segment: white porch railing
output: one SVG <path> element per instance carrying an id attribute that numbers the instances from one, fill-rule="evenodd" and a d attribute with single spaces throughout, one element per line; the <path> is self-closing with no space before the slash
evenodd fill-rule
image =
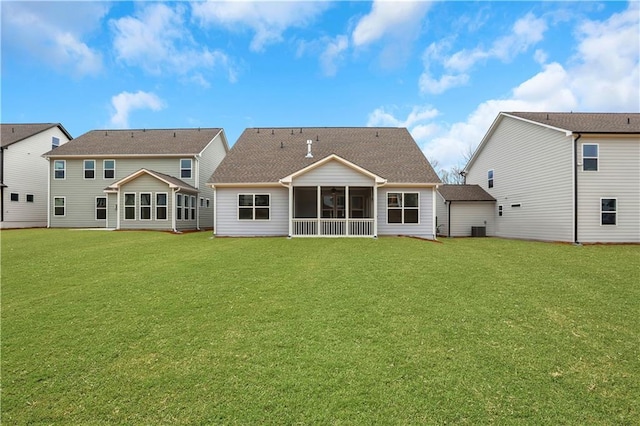
<path id="1" fill-rule="evenodd" d="M 292 224 L 293 236 L 303 237 L 312 236 L 323 236 L 327 237 L 336 236 L 352 236 L 356 237 L 369 236 L 374 236 L 373 232 L 374 228 L 373 224 L 374 219 L 292 219 Z"/>

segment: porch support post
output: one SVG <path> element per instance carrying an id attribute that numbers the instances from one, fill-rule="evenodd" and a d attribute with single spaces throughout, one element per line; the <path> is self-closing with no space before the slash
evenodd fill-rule
<path id="1" fill-rule="evenodd" d="M 321 193 L 321 187 L 319 184 L 317 187 L 317 233 L 318 237 L 321 233 L 321 229 L 320 231 L 321 225 L 321 217 L 322 207 L 321 200 L 322 202 Z"/>
<path id="2" fill-rule="evenodd" d="M 349 237 L 349 217 L 350 219 L 349 210 L 349 186 L 345 186 L 345 235 Z"/>
<path id="3" fill-rule="evenodd" d="M 293 205 L 294 201 L 293 196 L 293 184 L 291 183 L 288 188 L 289 208 L 288 232 L 289 239 L 290 238 L 291 238 L 293 234 Z"/>
<path id="4" fill-rule="evenodd" d="M 378 200 L 377 202 L 378 194 L 378 188 L 379 188 L 377 184 L 374 184 L 374 187 L 372 188 L 373 192 L 373 216 L 374 220 L 373 225 L 373 233 L 374 238 L 377 238 L 378 230 Z"/>

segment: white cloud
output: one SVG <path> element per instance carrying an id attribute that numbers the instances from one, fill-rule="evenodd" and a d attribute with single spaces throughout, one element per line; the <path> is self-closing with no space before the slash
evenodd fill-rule
<path id="1" fill-rule="evenodd" d="M 126 92 L 126 91 L 112 97 L 111 102 L 115 111 L 111 118 L 111 124 L 118 128 L 125 128 L 129 127 L 129 115 L 134 110 L 149 109 L 153 111 L 159 111 L 165 107 L 165 103 L 156 95 L 152 93 L 141 91 L 134 93 Z"/>
<path id="2" fill-rule="evenodd" d="M 254 51 L 263 51 L 267 45 L 282 41 L 283 34 L 289 27 L 305 27 L 329 7 L 328 3 L 307 1 L 303 2 L 292 1 L 270 2 L 230 1 L 222 2 L 218 1 L 192 2 L 192 14 L 203 26 L 212 25 L 220 25 L 230 29 L 247 28 L 251 29 L 255 34 L 249 47 Z"/>
<path id="3" fill-rule="evenodd" d="M 439 112 L 434 108 L 430 106 L 414 106 L 405 119 L 403 120 L 397 118 L 391 113 L 386 111 L 385 108 L 378 108 L 369 115 L 367 126 L 380 126 L 403 127 L 411 128 L 423 122 L 423 121 L 431 119 L 439 115 Z"/>
<path id="4" fill-rule="evenodd" d="M 451 88 L 465 85 L 469 80 L 468 71 L 478 62 L 494 58 L 506 62 L 510 61 L 516 56 L 524 52 L 542 40 L 547 27 L 545 19 L 535 17 L 531 12 L 517 20 L 512 27 L 511 33 L 495 40 L 488 49 L 477 47 L 473 49 L 463 49 L 449 56 L 444 56 L 444 51 L 451 47 L 451 40 L 445 40 L 440 43 L 432 43 L 425 51 L 423 57 L 425 69 L 419 80 L 419 86 L 422 93 L 440 94 Z M 431 69 L 434 63 L 441 63 L 446 71 L 438 78 L 433 76 Z"/>
<path id="5" fill-rule="evenodd" d="M 341 35 L 329 40 L 327 43 L 326 47 L 320 56 L 320 61 L 324 74 L 328 76 L 334 76 L 337 71 L 337 66 L 336 62 L 340 61 L 344 55 L 345 50 L 349 47 L 349 40 L 347 36 Z"/>
<path id="6" fill-rule="evenodd" d="M 398 1 L 376 0 L 373 3 L 371 12 L 359 20 L 352 34 L 352 38 L 353 44 L 357 47 L 363 46 L 374 42 L 389 34 L 398 37 L 405 38 L 405 34 L 412 38 L 420 27 L 422 19 L 430 7 L 430 2 L 422 1 Z"/>
<path id="7" fill-rule="evenodd" d="M 144 6 L 133 16 L 127 16 L 110 22 L 114 35 L 114 48 L 117 59 L 128 65 L 137 66 L 152 74 L 158 74 L 166 72 L 182 75 L 196 73 L 190 78 L 206 88 L 209 84 L 200 71 L 207 69 L 211 71 L 220 67 L 226 72 L 228 80 L 234 83 L 237 79 L 237 73 L 228 55 L 219 49 L 211 50 L 197 45 L 185 24 L 185 18 L 186 8 L 180 3 L 174 9 L 161 2 Z"/>
<path id="8" fill-rule="evenodd" d="M 91 47 L 82 39 L 98 28 L 102 19 L 107 13 L 109 8 L 106 3 L 80 2 L 67 3 L 57 2 L 1 2 L 2 49 L 10 48 L 38 59 L 44 63 L 52 65 L 59 70 L 77 75 L 95 75 L 103 70 L 102 54 Z"/>

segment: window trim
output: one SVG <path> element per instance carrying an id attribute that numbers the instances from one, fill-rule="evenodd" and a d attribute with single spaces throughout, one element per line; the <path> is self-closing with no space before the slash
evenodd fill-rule
<path id="1" fill-rule="evenodd" d="M 600 155 L 599 143 L 582 143 L 582 171 L 585 172 L 595 172 L 599 171 L 599 153 Z M 587 146 L 595 146 L 597 151 L 595 157 L 591 156 L 585 156 L 584 150 L 586 145 Z M 596 166 L 595 169 L 585 169 L 585 159 L 594 160 L 594 158 L 596 162 Z"/>
<path id="2" fill-rule="evenodd" d="M 387 197 L 386 216 L 386 223 L 389 225 L 420 225 L 421 208 L 420 207 L 420 191 L 390 191 L 386 193 Z M 408 207 L 405 206 L 405 194 L 417 194 L 417 207 L 410 206 Z M 401 210 L 401 222 L 389 222 L 389 210 Z M 405 210 L 417 210 L 417 222 L 405 222 Z M 392 207 L 389 206 L 389 196 L 392 194 L 401 194 L 401 199 L 400 206 L 396 206 Z"/>
<path id="3" fill-rule="evenodd" d="M 10 201 L 13 202 L 19 202 L 19 193 L 15 193 L 13 192 L 11 193 L 10 194 Z M 14 194 L 15 196 L 16 199 L 14 199 Z"/>
<path id="4" fill-rule="evenodd" d="M 139 221 L 153 221 L 153 194 L 150 192 L 141 192 L 138 194 L 139 198 Z M 149 195 L 149 204 L 143 204 L 143 195 Z M 149 218 L 143 218 L 143 209 L 148 209 L 149 214 Z"/>
<path id="5" fill-rule="evenodd" d="M 26 202 L 31 203 L 33 203 L 35 199 L 35 198 L 34 194 L 31 194 L 27 193 L 26 196 Z M 32 199 L 29 199 L 30 198 Z"/>
<path id="6" fill-rule="evenodd" d="M 618 226 L 618 211 L 619 213 L 618 198 L 616 197 L 600 197 L 600 226 L 610 227 L 611 226 Z M 615 210 L 611 211 L 602 209 L 603 205 L 603 200 L 615 200 Z M 613 214 L 615 219 L 615 223 L 603 223 L 603 214 Z"/>
<path id="7" fill-rule="evenodd" d="M 186 221 L 190 221 L 189 217 L 190 201 L 189 195 L 185 194 L 184 193 L 183 200 L 183 220 Z"/>
<path id="8" fill-rule="evenodd" d="M 66 180 L 66 160 L 54 160 L 53 166 L 54 170 L 53 179 L 56 180 Z M 55 165 L 59 163 L 63 164 L 62 165 L 62 169 L 57 169 Z M 63 172 L 62 173 L 62 177 L 57 177 L 57 173 L 55 173 L 59 171 Z"/>
<path id="9" fill-rule="evenodd" d="M 206 198 L 205 201 L 205 208 L 209 208 L 210 206 L 210 198 Z"/>
<path id="10" fill-rule="evenodd" d="M 104 159 L 103 162 L 103 180 L 111 179 L 115 179 L 116 173 L 116 160 L 114 159 Z M 106 162 L 108 161 L 112 161 L 113 163 L 113 168 L 107 168 L 106 166 Z M 107 171 L 113 171 L 113 177 L 107 177 L 106 174 Z"/>
<path id="11" fill-rule="evenodd" d="M 183 220 L 182 217 L 182 196 L 181 192 L 176 194 L 175 203 L 175 208 L 176 220 Z"/>
<path id="12" fill-rule="evenodd" d="M 65 217 L 66 215 L 66 196 L 54 196 L 53 199 L 53 216 L 58 217 Z M 62 204 L 61 208 L 63 209 L 63 214 L 56 214 L 56 208 L 58 208 L 58 206 L 56 206 L 56 202 L 57 198 L 62 200 Z"/>
<path id="13" fill-rule="evenodd" d="M 487 172 L 487 184 L 488 188 L 493 188 L 494 186 L 494 176 L 495 174 L 494 169 L 489 169 Z"/>
<path id="14" fill-rule="evenodd" d="M 96 169 L 96 161 L 92 159 L 84 159 L 83 162 L 83 179 L 86 180 L 93 180 L 95 179 Z M 87 162 L 92 162 L 93 164 L 93 168 L 87 168 Z M 87 172 L 90 171 L 94 174 L 93 175 L 92 177 L 87 177 Z"/>
<path id="15" fill-rule="evenodd" d="M 498 217 L 503 217 L 504 210 L 503 205 L 498 205 Z"/>
<path id="16" fill-rule="evenodd" d="M 271 221 L 271 193 L 238 193 L 236 198 L 237 204 L 237 209 L 236 209 L 238 221 L 261 221 L 259 222 Z M 268 213 L 268 219 L 256 218 L 256 205 L 255 200 L 256 196 L 264 196 L 268 197 L 268 206 L 257 206 L 257 208 L 262 209 L 266 209 Z M 252 196 L 252 206 L 240 206 L 240 196 Z M 245 218 L 240 218 L 240 208 L 248 210 L 251 207 L 252 215 L 251 219 Z"/>
<path id="17" fill-rule="evenodd" d="M 180 178 L 183 179 L 192 179 L 193 177 L 193 159 L 191 158 L 182 158 L 178 161 L 180 161 L 179 165 L 180 167 Z M 189 161 L 189 168 L 183 168 L 182 163 L 184 161 Z M 187 169 L 189 172 L 189 176 L 183 176 L 183 171 L 184 173 Z"/>
<path id="18" fill-rule="evenodd" d="M 196 220 L 197 199 L 193 194 L 191 197 L 191 220 L 194 221 Z"/>
<path id="19" fill-rule="evenodd" d="M 108 197 L 102 196 L 96 196 L 95 199 L 95 220 L 99 221 L 103 221 L 107 219 L 108 201 Z M 105 217 L 104 219 L 98 218 L 98 211 L 100 210 L 104 210 L 105 212 Z M 105 206 L 103 207 L 99 207 L 98 204 L 98 199 L 104 199 L 105 201 Z"/>
<path id="20" fill-rule="evenodd" d="M 135 192 L 125 192 L 123 195 L 124 215 L 123 220 L 128 221 L 135 221 L 136 219 L 137 203 L 137 197 Z M 127 199 L 127 195 L 133 195 L 133 205 L 129 204 L 126 204 Z M 127 218 L 127 209 L 132 209 L 133 211 L 133 218 Z"/>
<path id="21" fill-rule="evenodd" d="M 155 220 L 166 221 L 169 219 L 168 212 L 168 207 L 169 203 L 168 194 L 167 192 L 156 192 L 155 195 L 155 211 L 156 213 Z M 164 195 L 165 197 L 165 203 L 163 204 L 158 204 L 158 195 Z M 163 219 L 159 217 L 158 213 L 159 209 L 164 209 L 164 215 L 165 217 Z"/>

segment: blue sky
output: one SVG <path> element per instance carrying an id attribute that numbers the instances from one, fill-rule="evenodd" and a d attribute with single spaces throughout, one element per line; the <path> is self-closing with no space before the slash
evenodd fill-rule
<path id="1" fill-rule="evenodd" d="M 1 1 L 2 45 L 1 122 L 61 122 L 74 137 L 96 128 L 223 127 L 231 145 L 246 127 L 351 126 L 407 126 L 429 159 L 446 168 L 463 164 L 464 153 L 476 147 L 499 111 L 563 111 L 638 112 L 640 108 L 640 7 L 638 2 L 589 1 L 567 2 L 356 1 L 210 2 L 65 2 Z"/>

